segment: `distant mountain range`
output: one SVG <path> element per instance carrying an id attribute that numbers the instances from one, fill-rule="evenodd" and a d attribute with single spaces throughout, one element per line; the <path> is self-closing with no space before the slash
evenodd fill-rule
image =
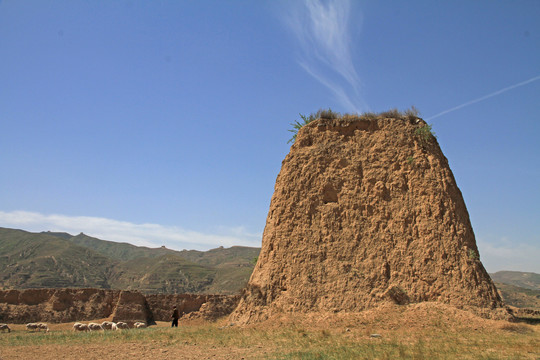
<path id="1" fill-rule="evenodd" d="M 75 236 L 67 233 L 49 232 L 34 233 L 0 227 L 0 288 L 5 289 L 80 287 L 133 290 L 138 290 L 145 293 L 191 293 L 230 294 L 239 293 L 249 279 L 261 248 L 242 247 L 220 248 L 205 251 L 186 250 L 176 251 L 164 247 L 158 248 L 139 247 L 126 243 L 120 243 L 93 238 L 82 233 Z M 540 308 L 540 274 L 514 271 L 501 271 L 490 274 L 506 303 L 518 307 Z"/>
<path id="2" fill-rule="evenodd" d="M 508 271 L 501 271 L 490 274 L 491 278 L 496 282 L 508 284 L 516 286 L 523 288 L 540 291 L 540 274 L 530 272 Z"/>
<path id="3" fill-rule="evenodd" d="M 540 274 L 529 272 L 507 271 L 499 271 L 490 275 L 506 303 L 513 306 L 540 309 Z"/>
<path id="4" fill-rule="evenodd" d="M 77 287 L 136 290 L 146 293 L 198 293 L 229 294 L 238 293 L 248 280 L 261 249 L 237 246 L 229 248 L 222 247 L 204 252 L 192 250 L 177 251 L 165 248 L 150 248 L 102 240 L 81 234 L 74 236 L 67 233 L 48 232 L 34 233 L 14 229 L 0 228 L 0 288 L 7 289 Z"/>

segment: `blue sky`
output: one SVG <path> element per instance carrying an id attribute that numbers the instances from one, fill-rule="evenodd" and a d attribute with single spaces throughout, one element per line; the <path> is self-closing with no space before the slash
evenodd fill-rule
<path id="1" fill-rule="evenodd" d="M 275 181 L 289 146 L 289 124 L 304 114 L 328 107 L 341 112 L 383 111 L 392 108 L 406 109 L 414 104 L 433 126 L 467 204 L 483 262 L 488 271 L 513 270 L 540 272 L 540 192 L 539 188 L 540 168 L 540 2 L 536 1 L 134 1 L 46 1 L 0 0 L 0 226 L 36 231 L 50 230 L 87 233 L 104 239 L 180 249 L 204 249 L 236 245 L 259 246 Z"/>

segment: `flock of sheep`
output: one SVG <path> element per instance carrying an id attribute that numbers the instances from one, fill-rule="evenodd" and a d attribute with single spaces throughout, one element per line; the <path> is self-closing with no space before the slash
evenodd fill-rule
<path id="1" fill-rule="evenodd" d="M 34 331 L 46 330 L 45 331 L 45 332 L 49 332 L 49 328 L 47 324 L 43 323 L 27 323 L 26 326 L 27 330 Z"/>
<path id="2" fill-rule="evenodd" d="M 100 324 L 91 322 L 91 323 L 86 324 L 78 322 L 73 325 L 73 331 L 86 331 L 109 330 L 117 330 L 128 329 L 130 328 L 128 324 L 124 322 L 117 322 L 105 321 Z M 47 324 L 43 323 L 29 323 L 25 325 L 28 331 L 38 331 L 45 330 L 45 332 L 49 332 L 49 328 Z M 132 326 L 135 328 L 146 328 L 147 324 L 144 322 L 137 322 Z M 10 327 L 6 324 L 0 324 L 0 330 L 4 333 L 6 331 L 11 332 Z"/>
<path id="3" fill-rule="evenodd" d="M 124 322 L 119 322 L 115 323 L 110 321 L 105 321 L 100 324 L 96 323 L 92 323 L 86 324 L 77 322 L 73 326 L 73 331 L 87 331 L 108 330 L 116 330 L 129 329 L 129 325 Z M 142 322 L 137 322 L 132 326 L 135 328 L 145 328 L 147 327 L 146 323 Z"/>
<path id="4" fill-rule="evenodd" d="M 47 324 L 43 323 L 28 323 L 26 326 L 27 330 L 36 331 L 46 330 L 44 331 L 49 333 L 49 329 Z M 0 324 L 0 329 L 3 333 L 4 332 L 6 331 L 11 332 L 11 328 L 6 324 Z"/>

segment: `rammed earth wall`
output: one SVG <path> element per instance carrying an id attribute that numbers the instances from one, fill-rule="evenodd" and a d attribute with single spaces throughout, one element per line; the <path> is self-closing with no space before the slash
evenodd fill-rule
<path id="1" fill-rule="evenodd" d="M 7 323 L 21 323 L 41 321 L 55 323 L 110 318 L 114 321 L 127 320 L 144 320 L 150 323 L 154 321 L 169 321 L 173 306 L 177 306 L 181 313 L 187 314 L 198 311 L 202 305 L 208 302 L 219 302 L 226 298 L 239 298 L 234 296 L 220 295 L 198 295 L 186 294 L 168 295 L 164 294 L 144 295 L 135 291 L 129 291 L 94 289 L 81 289 L 67 288 L 65 289 L 41 289 L 7 290 L 0 291 L 0 322 Z"/>

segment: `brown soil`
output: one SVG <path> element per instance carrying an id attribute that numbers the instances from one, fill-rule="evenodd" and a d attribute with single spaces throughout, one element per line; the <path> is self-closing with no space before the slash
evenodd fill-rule
<path id="1" fill-rule="evenodd" d="M 317 120 L 301 128 L 295 142 L 284 161 L 276 182 L 263 236 L 261 253 L 240 304 L 232 315 L 232 321 L 244 324 L 291 312 L 355 312 L 371 308 L 385 302 L 400 304 L 434 301 L 464 307 L 490 309 L 502 307 L 502 302 L 492 281 L 479 259 L 475 238 L 464 201 L 446 159 L 434 137 L 422 138 L 415 130 L 426 125 L 422 119 L 388 119 L 362 120 L 343 118 Z"/>
<path id="2" fill-rule="evenodd" d="M 205 359 L 214 359 L 237 360 L 247 358 L 254 359 L 261 358 L 264 351 L 246 351 L 246 349 L 222 348 L 214 348 L 200 347 L 192 345 L 184 345 L 172 347 L 167 345 L 166 341 L 157 341 L 153 343 L 128 342 L 119 344 L 99 344 L 69 345 L 47 345 L 16 347 L 9 347 L 0 350 L 0 359 L 4 360 L 27 359 L 55 360 L 60 359 L 83 359 L 87 360 L 92 359 L 188 359 L 198 360 Z M 260 352 L 261 355 L 253 356 Z"/>

